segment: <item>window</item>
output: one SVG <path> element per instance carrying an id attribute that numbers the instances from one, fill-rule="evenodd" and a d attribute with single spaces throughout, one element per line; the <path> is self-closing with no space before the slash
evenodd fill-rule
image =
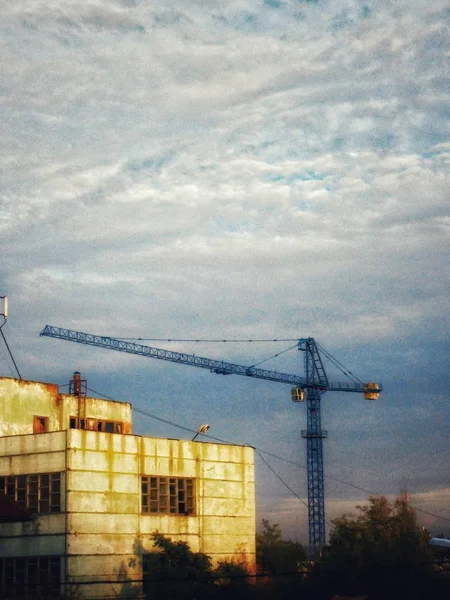
<path id="1" fill-rule="evenodd" d="M 103 420 L 99 419 L 90 418 L 86 419 L 80 419 L 74 416 L 70 416 L 70 429 L 86 429 L 111 433 L 123 433 L 123 424 L 120 422 Z"/>
<path id="2" fill-rule="evenodd" d="M 110 421 L 97 420 L 96 427 L 98 431 L 101 431 L 111 433 L 122 433 L 122 425 L 120 422 Z"/>
<path id="3" fill-rule="evenodd" d="M 73 429 L 86 429 L 86 423 L 85 419 L 79 419 L 76 417 L 71 416 L 70 419 L 70 428 Z"/>
<path id="4" fill-rule="evenodd" d="M 37 416 L 33 416 L 33 433 L 43 433 L 48 431 L 48 417 Z"/>
<path id="5" fill-rule="evenodd" d="M 39 556 L 37 557 L 0 558 L 0 592 L 2 598 L 33 598 L 60 598 L 60 586 L 61 568 L 59 556 Z"/>
<path id="6" fill-rule="evenodd" d="M 0 477 L 0 493 L 3 493 L 22 507 L 27 509 L 34 513 L 44 514 L 61 512 L 61 473 L 46 474 L 22 475 Z"/>
<path id="7" fill-rule="evenodd" d="M 142 513 L 160 513 L 186 515 L 195 513 L 195 490 L 194 479 L 187 478 L 142 476 L 141 481 L 141 487 L 142 509 Z"/>

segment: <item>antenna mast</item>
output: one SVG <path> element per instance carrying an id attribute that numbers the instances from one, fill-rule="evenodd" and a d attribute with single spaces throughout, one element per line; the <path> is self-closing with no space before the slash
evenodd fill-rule
<path id="1" fill-rule="evenodd" d="M 8 316 L 8 299 L 6 295 L 4 296 L 0 296 L 0 300 L 3 300 L 2 305 L 2 312 L 0 312 L 0 317 L 3 317 L 3 322 L 0 326 L 0 333 L 2 337 L 11 359 L 13 363 L 17 373 L 20 380 L 22 380 L 22 378 L 10 349 L 3 332 L 3 327 L 6 323 Z"/>

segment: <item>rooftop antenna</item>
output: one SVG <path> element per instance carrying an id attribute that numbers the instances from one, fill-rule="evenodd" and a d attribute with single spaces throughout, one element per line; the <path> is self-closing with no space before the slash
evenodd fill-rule
<path id="1" fill-rule="evenodd" d="M 0 307 L 1 312 L 0 313 L 0 317 L 3 317 L 3 322 L 0 326 L 0 333 L 2 337 L 8 351 L 11 359 L 17 372 L 19 379 L 22 380 L 22 378 L 10 349 L 3 332 L 3 327 L 6 323 L 8 316 L 8 299 L 6 295 L 0 296 L 0 300 L 2 300 Z"/>

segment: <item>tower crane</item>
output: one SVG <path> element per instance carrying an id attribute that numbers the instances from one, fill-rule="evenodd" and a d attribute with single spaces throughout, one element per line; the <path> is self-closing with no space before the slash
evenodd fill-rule
<path id="1" fill-rule="evenodd" d="M 110 337 L 102 336 L 46 325 L 40 335 L 102 348 L 109 349 L 206 369 L 215 374 L 229 375 L 233 374 L 292 385 L 291 394 L 293 402 L 306 402 L 307 418 L 307 428 L 300 433 L 307 442 L 307 472 L 308 494 L 309 546 L 311 557 L 315 557 L 325 544 L 324 475 L 323 466 L 323 439 L 327 437 L 327 431 L 321 429 L 321 396 L 325 391 L 363 393 L 366 400 L 377 400 L 382 389 L 382 385 L 378 383 L 363 383 L 359 380 L 346 383 L 329 382 L 323 363 L 322 355 L 332 358 L 312 337 L 298 339 L 298 349 L 304 353 L 304 376 L 262 369 L 252 366 L 246 366 L 148 346 Z"/>

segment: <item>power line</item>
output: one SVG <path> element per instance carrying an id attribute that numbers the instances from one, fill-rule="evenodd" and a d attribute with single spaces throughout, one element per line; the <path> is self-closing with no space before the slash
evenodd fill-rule
<path id="1" fill-rule="evenodd" d="M 379 495 L 379 492 L 375 492 L 372 490 L 368 490 L 362 487 L 340 479 L 330 475 L 324 474 L 325 478 L 329 479 L 371 495 Z M 298 467 L 304 470 L 307 470 L 307 467 L 296 462 L 286 458 L 270 452 L 259 449 L 263 453 Z M 424 514 L 437 518 L 448 521 L 450 521 L 450 518 L 449 518 L 426 511 L 415 506 L 415 510 Z"/>
<path id="2" fill-rule="evenodd" d="M 264 458 L 260 453 L 257 448 L 253 447 L 255 451 L 261 459 L 269 469 L 281 482 L 285 486 L 307 509 L 309 508 L 308 503 L 303 500 L 281 477 Z M 329 521 L 325 519 L 325 523 L 330 527 L 332 527 L 332 525 Z"/>
<path id="3" fill-rule="evenodd" d="M 257 453 L 260 458 L 272 472 L 283 484 L 296 498 L 302 502 L 306 508 L 308 508 L 308 504 L 284 481 L 281 477 L 271 466 L 264 458 L 260 453 L 257 448 L 254 447 L 255 452 Z"/>
<path id="4" fill-rule="evenodd" d="M 268 467 L 277 477 L 291 492 L 297 498 L 304 503 L 304 502 L 281 478 L 263 457 L 259 454 L 262 453 L 307 471 L 307 467 L 294 461 L 257 447 L 251 444 L 240 444 L 252 447 L 258 455 Z M 134 411 L 148 417 L 196 435 L 197 430 L 183 426 L 173 421 L 159 417 L 146 411 L 133 407 Z M 324 474 L 324 477 L 370 495 L 379 495 L 379 492 L 375 492 L 364 488 L 330 475 Z M 435 514 L 425 510 L 415 507 L 415 511 L 446 521 L 450 521 L 450 518 Z M 229 445 L 233 445 L 233 442 L 216 437 L 206 433 L 202 435 L 206 438 Z M 100 393 L 91 388 L 86 388 L 90 391 L 109 400 L 115 401 L 113 399 Z"/>
<path id="5" fill-rule="evenodd" d="M 191 583 L 195 583 L 227 579 L 228 580 L 241 579 L 274 578 L 290 576 L 308 576 L 311 572 L 311 563 L 306 570 L 289 571 L 272 573 L 258 573 L 226 574 L 204 573 L 193 579 L 190 575 L 183 577 L 174 577 L 168 576 L 131 579 L 109 580 L 94 580 L 70 582 L 65 582 L 61 584 L 68 587 L 73 586 L 82 586 L 108 584 L 117 584 L 171 582 L 177 582 L 188 581 Z M 401 569 L 408 567 L 416 567 L 432 565 L 442 565 L 444 572 L 449 570 L 449 564 L 447 559 L 438 559 L 427 561 L 377 565 L 373 565 L 367 569 L 373 571 L 379 571 Z M 317 565 L 324 565 L 327 561 L 320 560 L 313 563 Z"/>
<path id="6" fill-rule="evenodd" d="M 8 358 L 5 348 L 4 349 L 3 344 L 1 347 L 3 356 L 8 369 L 12 377 L 15 378 L 15 373 L 14 373 L 9 361 Z"/>
<path id="7" fill-rule="evenodd" d="M 183 426 L 177 423 L 170 420 L 159 417 L 151 413 L 144 411 L 133 406 L 134 411 L 156 420 L 175 427 L 182 430 L 186 431 L 190 433 L 197 433 L 197 430 Z M 203 436 L 229 445 L 232 444 L 231 442 L 203 433 Z M 92 392 L 106 399 L 114 401 L 114 399 L 99 392 L 93 389 L 88 387 L 87 389 Z"/>
<path id="8" fill-rule="evenodd" d="M 2 329 L 6 322 L 6 317 L 3 323 L 0 327 L 0 333 L 2 337 L 10 356 L 18 375 L 20 380 L 22 380 L 22 378 L 9 346 L 7 342 Z"/>

